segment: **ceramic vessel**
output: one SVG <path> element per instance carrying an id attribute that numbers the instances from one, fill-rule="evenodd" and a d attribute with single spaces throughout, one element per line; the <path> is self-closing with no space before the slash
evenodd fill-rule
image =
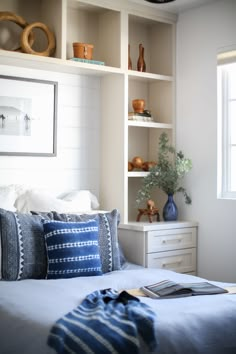
<path id="1" fill-rule="evenodd" d="M 142 168 L 143 160 L 140 156 L 137 156 L 133 158 L 132 161 L 133 167 L 141 169 Z"/>
<path id="2" fill-rule="evenodd" d="M 147 71 L 146 70 L 146 64 L 144 58 L 144 48 L 141 43 L 140 45 L 139 43 L 139 57 L 137 63 L 137 70 L 143 72 Z"/>
<path id="3" fill-rule="evenodd" d="M 130 55 L 130 45 L 128 45 L 128 70 L 132 70 L 132 63 Z"/>
<path id="4" fill-rule="evenodd" d="M 132 104 L 134 112 L 137 113 L 142 113 L 144 112 L 145 104 L 145 100 L 143 99 L 134 99 L 133 101 L 132 99 Z"/>
<path id="5" fill-rule="evenodd" d="M 91 44 L 75 42 L 73 44 L 74 57 L 77 58 L 79 58 L 91 60 L 92 59 L 93 51 L 94 46 Z"/>
<path id="6" fill-rule="evenodd" d="M 173 196 L 174 195 L 170 194 L 168 195 L 168 199 L 165 205 L 164 204 L 163 213 L 163 217 L 164 221 L 176 221 L 178 217 L 178 210 L 173 198 Z"/>

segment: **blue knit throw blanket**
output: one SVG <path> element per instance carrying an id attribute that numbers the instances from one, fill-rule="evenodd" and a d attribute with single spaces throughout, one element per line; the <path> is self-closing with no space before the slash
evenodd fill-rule
<path id="1" fill-rule="evenodd" d="M 93 292 L 88 295 L 78 307 L 57 321 L 51 329 L 48 339 L 48 345 L 55 349 L 57 353 L 102 354 L 136 354 L 140 353 L 141 341 L 145 346 L 145 353 L 152 352 L 157 346 L 154 323 L 156 318 L 155 313 L 145 304 L 139 301 L 140 300 L 124 291 L 119 294 L 116 290 L 106 289 Z"/>

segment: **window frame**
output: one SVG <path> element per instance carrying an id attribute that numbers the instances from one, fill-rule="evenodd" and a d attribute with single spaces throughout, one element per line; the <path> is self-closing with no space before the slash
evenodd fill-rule
<path id="1" fill-rule="evenodd" d="M 218 121 L 218 134 L 217 141 L 218 145 L 217 156 L 217 197 L 220 199 L 236 199 L 236 191 L 232 190 L 231 185 L 231 174 L 232 158 L 231 153 L 232 147 L 236 145 L 231 143 L 231 126 L 229 110 L 229 105 L 232 100 L 236 100 L 229 97 L 229 65 L 236 65 L 236 57 L 233 61 L 232 58 L 229 63 L 227 62 L 221 63 L 221 61 L 217 67 L 217 99 L 218 105 L 217 109 Z M 236 160 L 235 163 L 236 166 Z"/>

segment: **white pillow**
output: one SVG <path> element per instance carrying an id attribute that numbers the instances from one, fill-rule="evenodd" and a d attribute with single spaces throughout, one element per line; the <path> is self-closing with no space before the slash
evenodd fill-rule
<path id="1" fill-rule="evenodd" d="M 90 199 L 91 207 L 92 209 L 96 209 L 99 207 L 99 203 L 97 197 L 88 190 L 74 190 L 76 191 L 72 191 L 62 197 L 63 200 L 72 201 L 77 201 L 87 203 L 88 198 Z"/>
<path id="2" fill-rule="evenodd" d="M 92 209 L 98 209 L 98 208 L 100 205 L 96 196 L 90 192 L 91 202 Z"/>
<path id="3" fill-rule="evenodd" d="M 16 211 L 14 204 L 17 198 L 17 195 L 14 185 L 8 185 L 4 186 L 0 186 L 0 208 L 2 208 L 9 211 Z"/>
<path id="4" fill-rule="evenodd" d="M 27 191 L 23 194 L 18 197 L 16 201 L 15 206 L 19 212 L 24 213 L 30 213 L 30 211 L 37 211 L 46 212 L 55 211 L 61 213 L 74 213 L 90 211 L 91 209 L 91 200 L 89 191 L 84 191 L 85 193 L 81 193 L 81 198 L 78 198 L 74 201 L 62 199 L 56 197 L 52 194 L 48 192 L 41 190 L 36 190 L 32 189 Z"/>

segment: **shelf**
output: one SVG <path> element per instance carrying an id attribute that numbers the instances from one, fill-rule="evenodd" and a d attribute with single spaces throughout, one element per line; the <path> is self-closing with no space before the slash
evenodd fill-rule
<path id="1" fill-rule="evenodd" d="M 147 122 L 133 121 L 129 120 L 128 122 L 128 126 L 135 127 L 153 128 L 162 129 L 172 129 L 173 127 L 173 125 L 171 124 L 163 123 L 151 122 Z"/>
<path id="2" fill-rule="evenodd" d="M 76 62 L 72 61 L 49 57 L 38 56 L 29 54 L 21 53 L 10 51 L 1 50 L 0 60 L 0 64 L 31 68 L 35 69 L 44 70 L 74 74 L 88 75 L 97 76 L 104 76 L 110 74 L 124 74 L 124 72 L 120 69 L 112 67 L 93 64 Z"/>
<path id="3" fill-rule="evenodd" d="M 73 56 L 73 42 L 79 42 L 93 44 L 93 60 L 104 61 L 109 67 L 120 68 L 121 66 L 121 49 L 119 45 L 121 29 L 120 11 L 111 10 L 109 7 L 103 7 L 102 4 L 94 5 L 96 4 L 80 1 L 70 0 L 66 3 L 68 4 L 67 9 L 66 54 L 67 60 Z"/>
<path id="4" fill-rule="evenodd" d="M 173 77 L 171 76 L 156 74 L 145 72 L 141 72 L 133 70 L 129 70 L 128 73 L 128 75 L 131 80 L 134 80 L 146 82 L 158 81 L 156 80 L 163 81 L 171 82 L 173 81 Z"/>
<path id="5" fill-rule="evenodd" d="M 92 75 L 97 75 L 102 76 L 108 74 L 123 74 L 126 72 L 119 68 L 112 67 L 104 65 L 100 65 L 85 63 L 77 62 L 69 60 L 65 60 L 58 58 L 41 56 L 22 53 L 11 51 L 4 50 L 0 50 L 0 63 L 6 65 L 13 65 L 25 67 L 29 67 L 43 70 L 60 71 L 70 73 Z M 172 82 L 173 78 L 170 76 L 160 75 L 148 73 L 139 72 L 131 70 L 133 71 L 128 71 L 128 75 L 131 80 L 136 80 L 144 82 L 158 81 L 163 81 Z"/>
<path id="6" fill-rule="evenodd" d="M 130 171 L 132 172 L 128 172 L 128 177 L 145 177 L 147 176 L 149 172 L 141 171 Z"/>
<path id="7" fill-rule="evenodd" d="M 130 56 L 132 63 L 132 68 L 136 70 L 139 53 L 139 45 L 142 44 L 144 51 L 144 58 L 147 72 L 140 76 L 140 73 L 135 74 L 135 71 L 132 71 L 132 75 L 145 78 L 150 80 L 155 79 L 171 80 L 171 76 L 174 72 L 173 62 L 174 44 L 173 28 L 172 24 L 163 22 L 158 20 L 149 19 L 142 16 L 137 16 L 133 14 L 129 14 L 129 36 L 128 40 L 130 45 Z M 165 76 L 159 75 L 160 73 Z M 152 73 L 154 74 L 147 74 Z"/>

